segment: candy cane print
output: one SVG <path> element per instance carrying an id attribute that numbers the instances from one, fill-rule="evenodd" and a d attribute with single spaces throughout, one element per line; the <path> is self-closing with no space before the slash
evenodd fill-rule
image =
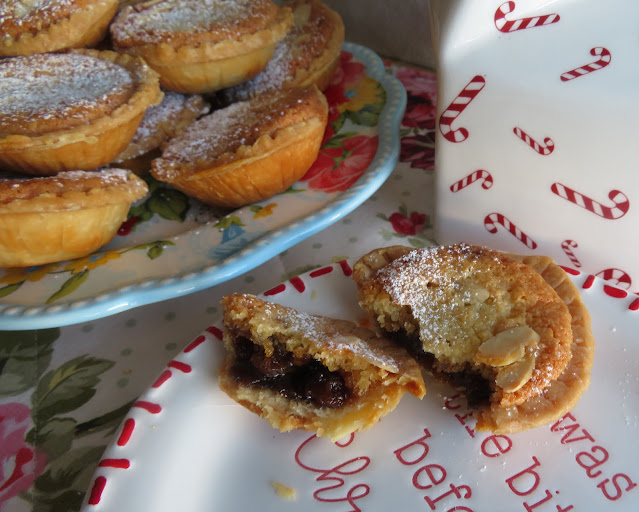
<path id="1" fill-rule="evenodd" d="M 513 131 L 517 137 L 518 137 L 527 144 L 538 153 L 545 156 L 551 154 L 555 148 L 553 140 L 548 137 L 543 139 L 544 145 L 542 145 L 533 139 L 519 127 L 515 127 Z"/>
<path id="2" fill-rule="evenodd" d="M 581 263 L 574 253 L 572 249 L 574 248 L 578 248 L 578 243 L 572 240 L 564 240 L 561 245 L 564 252 L 569 258 L 573 266 L 577 267 L 581 267 Z"/>
<path id="3" fill-rule="evenodd" d="M 486 190 L 492 186 L 493 182 L 493 178 L 491 174 L 487 171 L 479 169 L 473 172 L 468 175 L 462 179 L 456 182 L 450 186 L 450 190 L 455 193 L 462 189 L 479 180 L 483 180 L 481 184 L 482 188 Z"/>
<path id="4" fill-rule="evenodd" d="M 445 139 L 455 143 L 462 142 L 468 138 L 468 131 L 462 127 L 453 131 L 451 124 L 485 86 L 485 80 L 481 75 L 476 75 L 471 80 L 462 90 L 458 95 L 444 111 L 441 115 L 439 121 L 440 130 Z"/>
<path id="5" fill-rule="evenodd" d="M 611 62 L 611 53 L 605 47 L 595 47 L 590 50 L 591 56 L 599 57 L 597 61 L 587 64 L 566 72 L 561 75 L 561 81 L 568 81 L 582 76 L 605 67 Z"/>
<path id="6" fill-rule="evenodd" d="M 614 285 L 627 290 L 630 288 L 632 281 L 629 275 L 625 271 L 615 268 L 610 268 L 602 271 L 596 274 L 596 276 L 610 282 Z"/>
<path id="7" fill-rule="evenodd" d="M 484 220 L 484 224 L 486 228 L 490 233 L 494 234 L 498 232 L 498 226 L 500 225 L 503 227 L 530 249 L 536 249 L 537 243 L 524 233 L 507 218 L 503 215 L 499 213 L 493 212 L 486 216 Z"/>
<path id="8" fill-rule="evenodd" d="M 614 206 L 606 206 L 560 183 L 552 183 L 551 191 L 560 197 L 597 215 L 605 219 L 614 220 L 621 218 L 628 212 L 630 204 L 629 200 L 625 194 L 618 190 L 611 190 L 607 197 L 613 202 Z"/>
<path id="9" fill-rule="evenodd" d="M 558 22 L 561 17 L 556 13 L 541 16 L 520 18 L 510 21 L 506 20 L 506 16 L 515 9 L 515 2 L 509 1 L 502 4 L 496 11 L 494 17 L 495 26 L 500 31 L 506 33 L 550 24 Z"/>

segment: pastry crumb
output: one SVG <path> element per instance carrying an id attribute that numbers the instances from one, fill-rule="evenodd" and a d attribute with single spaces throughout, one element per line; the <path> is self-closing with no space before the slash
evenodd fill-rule
<path id="1" fill-rule="evenodd" d="M 272 481 L 271 484 L 277 494 L 281 497 L 285 499 L 292 500 L 296 499 L 296 490 L 281 483 L 276 481 Z"/>

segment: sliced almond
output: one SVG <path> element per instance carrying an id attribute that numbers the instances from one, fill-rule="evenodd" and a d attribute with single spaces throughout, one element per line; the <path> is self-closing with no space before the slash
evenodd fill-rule
<path id="1" fill-rule="evenodd" d="M 532 373 L 535 367 L 536 357 L 533 352 L 528 352 L 523 358 L 509 365 L 500 368 L 495 381 L 497 385 L 502 388 L 505 392 L 510 393 L 515 392 L 528 382 L 532 376 Z"/>
<path id="2" fill-rule="evenodd" d="M 499 367 L 511 364 L 523 358 L 527 348 L 536 345 L 541 337 L 531 328 L 525 325 L 500 332 L 480 345 L 474 359 L 477 362 Z"/>

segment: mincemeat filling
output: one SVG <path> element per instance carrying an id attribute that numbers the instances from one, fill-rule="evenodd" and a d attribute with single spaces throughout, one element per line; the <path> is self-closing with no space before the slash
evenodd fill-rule
<path id="1" fill-rule="evenodd" d="M 335 409 L 344 405 L 350 396 L 350 392 L 341 374 L 335 371 L 330 371 L 320 362 L 310 357 L 300 358 L 287 351 L 280 345 L 276 344 L 272 355 L 267 357 L 262 346 L 254 344 L 251 340 L 241 336 L 237 336 L 234 341 L 235 349 L 235 361 L 231 371 L 234 379 L 247 386 L 265 388 L 276 392 L 289 399 L 315 404 L 315 406 Z"/>

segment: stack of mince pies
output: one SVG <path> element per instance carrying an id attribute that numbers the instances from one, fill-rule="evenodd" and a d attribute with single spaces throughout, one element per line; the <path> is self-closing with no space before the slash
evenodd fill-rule
<path id="1" fill-rule="evenodd" d="M 327 121 L 328 107 L 323 91 L 329 85 L 337 65 L 345 30 L 340 16 L 318 0 L 295 0 L 278 4 L 270 0 L 153 0 L 145 1 L 101 0 L 6 0 L 0 3 L 0 267 L 30 266 L 86 256 L 110 241 L 127 217 L 131 205 L 149 193 L 143 174 L 148 174 L 211 206 L 235 208 L 282 193 L 305 174 L 317 157 Z"/>

